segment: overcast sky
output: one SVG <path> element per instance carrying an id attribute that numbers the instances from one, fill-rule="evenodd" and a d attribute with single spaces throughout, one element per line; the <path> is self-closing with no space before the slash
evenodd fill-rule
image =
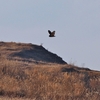
<path id="1" fill-rule="evenodd" d="M 81 67 L 87 67 L 91 69 L 98 70 L 100 71 L 100 0 L 0 0 L 0 41 L 4 41 L 9 42 L 11 41 L 16 42 L 20 42 L 31 43 L 39 45 L 43 44 L 45 48 L 63 58 L 63 60 L 64 60 L 69 63 L 73 63 Z M 48 37 L 48 28 L 52 31 L 56 30 L 56 37 L 52 38 Z"/>

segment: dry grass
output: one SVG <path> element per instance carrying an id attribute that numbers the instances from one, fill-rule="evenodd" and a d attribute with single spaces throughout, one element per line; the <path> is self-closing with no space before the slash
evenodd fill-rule
<path id="1" fill-rule="evenodd" d="M 13 98 L 5 97 L 0 97 L 0 100 L 34 100 L 36 99 L 24 98 L 17 98 L 15 97 L 16 98 L 11 97 Z"/>
<path id="2" fill-rule="evenodd" d="M 19 100 L 23 100 L 21 99 L 23 98 L 27 100 L 81 100 L 100 100 L 97 98 L 100 98 L 100 72 L 92 71 L 87 71 L 83 69 L 78 70 L 78 68 L 74 66 L 69 65 L 51 64 L 37 64 L 24 62 L 18 61 L 9 60 L 5 59 L 0 59 L 0 95 L 5 97 L 6 96 L 8 97 L 4 98 L 0 98 L 2 100 L 18 100 L 16 99 L 18 98 L 12 98 L 14 97 L 20 97 L 20 99 L 19 98 L 17 99 Z M 71 71 L 67 70 L 63 72 L 62 69 L 65 68 L 71 68 L 74 67 L 77 69 Z M 30 98 L 31 99 L 26 99 L 28 98 Z M 11 98 L 8 98 L 9 97 Z M 7 98 L 9 99 L 6 99 Z"/>
<path id="3" fill-rule="evenodd" d="M 87 68 L 80 68 L 72 64 L 64 64 L 66 65 L 52 63 L 42 62 L 26 57 L 30 55 L 40 58 L 40 56 L 31 54 L 28 52 L 24 52 L 23 58 L 16 56 L 15 57 L 9 56 L 14 53 L 19 52 L 26 49 L 27 50 L 34 50 L 35 45 L 30 44 L 26 44 L 10 42 L 11 43 L 0 42 L 0 100 L 100 100 L 100 72 L 97 71 L 93 71 Z M 41 53 L 41 57 L 45 54 L 45 49 L 41 48 L 44 50 L 44 54 L 42 50 Z M 49 59 L 50 55 L 46 58 L 42 58 L 46 61 L 47 58 Z M 40 49 L 36 49 L 36 51 L 40 51 Z M 33 51 L 36 53 L 39 53 L 37 52 Z M 50 59 L 52 59 L 53 55 L 52 57 Z M 28 53 L 30 54 L 25 54 Z"/>

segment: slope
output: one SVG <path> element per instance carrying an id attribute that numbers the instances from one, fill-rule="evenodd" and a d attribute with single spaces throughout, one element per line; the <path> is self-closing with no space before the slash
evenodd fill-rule
<path id="1" fill-rule="evenodd" d="M 37 63 L 39 62 L 52 63 L 67 64 L 66 62 L 62 60 L 62 58 L 53 53 L 52 53 L 47 50 L 42 46 L 37 45 L 29 43 L 29 44 L 22 43 L 8 42 L 0 42 L 0 52 L 1 56 L 4 56 L 8 58 L 6 59 L 21 60 L 31 62 L 32 62 L 32 61 Z"/>
<path id="2" fill-rule="evenodd" d="M 23 43 L 5 42 L 0 42 L 0 99 L 3 100 L 9 100 L 11 97 L 11 100 L 17 100 L 21 99 L 26 100 L 24 99 L 31 100 L 100 100 L 100 73 L 99 71 L 95 71 L 88 68 L 82 68 L 74 65 L 68 64 L 62 60 L 63 59 L 57 56 L 57 55 L 50 52 L 45 49 L 44 47 L 36 45 Z M 15 98 L 17 97 L 18 99 Z"/>

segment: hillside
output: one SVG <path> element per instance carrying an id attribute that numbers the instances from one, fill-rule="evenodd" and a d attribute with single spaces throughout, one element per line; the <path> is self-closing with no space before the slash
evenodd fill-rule
<path id="1" fill-rule="evenodd" d="M 63 64 L 67 64 L 66 62 L 62 60 L 62 58 L 53 53 L 52 53 L 47 50 L 42 46 L 37 45 L 33 44 L 29 43 L 31 44 L 20 43 L 8 42 L 0 42 L 0 56 L 2 57 L 6 57 L 8 59 L 17 60 L 21 61 L 21 60 L 29 62 L 33 62 L 37 63 L 41 62 L 44 63 L 42 62 L 49 63 L 54 63 Z"/>
<path id="2" fill-rule="evenodd" d="M 83 68 L 70 64 L 69 64 L 62 60 L 62 58 L 51 52 L 47 50 L 42 46 L 31 44 L 22 43 L 8 42 L 0 42 L 0 100 L 100 100 L 100 73 L 99 71 L 95 71 L 88 68 Z"/>

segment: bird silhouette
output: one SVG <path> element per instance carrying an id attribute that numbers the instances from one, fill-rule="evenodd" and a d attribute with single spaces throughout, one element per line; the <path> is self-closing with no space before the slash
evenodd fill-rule
<path id="1" fill-rule="evenodd" d="M 49 37 L 55 37 L 55 31 L 52 32 L 49 30 L 48 29 Z"/>

